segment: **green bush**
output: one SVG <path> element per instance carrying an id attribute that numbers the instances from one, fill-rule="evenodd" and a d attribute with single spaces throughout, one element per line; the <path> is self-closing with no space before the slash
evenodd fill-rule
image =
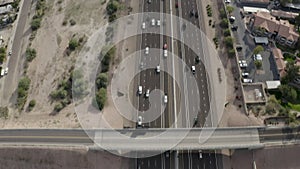
<path id="1" fill-rule="evenodd" d="M 41 22 L 41 18 L 36 18 L 32 20 L 31 25 L 31 29 L 34 31 L 38 29 L 39 27 L 40 29 Z"/>
<path id="2" fill-rule="evenodd" d="M 230 36 L 226 37 L 225 37 L 224 41 L 226 46 L 229 48 L 233 48 L 233 38 Z"/>
<path id="3" fill-rule="evenodd" d="M 30 111 L 35 107 L 36 103 L 36 101 L 34 100 L 32 100 L 29 102 L 28 109 Z"/>
<path id="4" fill-rule="evenodd" d="M 228 5 L 227 4 L 226 9 L 230 15 L 234 10 L 234 7 Z"/>
<path id="5" fill-rule="evenodd" d="M 2 118 L 7 119 L 9 114 L 9 110 L 8 107 L 0 107 L 0 118 Z"/>
<path id="6" fill-rule="evenodd" d="M 64 105 L 61 103 L 57 103 L 54 108 L 54 111 L 59 112 L 64 108 Z"/>
<path id="7" fill-rule="evenodd" d="M 227 18 L 226 18 L 222 19 L 222 21 L 220 22 L 220 26 L 225 29 L 229 27 L 229 24 Z"/>
<path id="8" fill-rule="evenodd" d="M 18 94 L 17 101 L 17 105 L 20 110 L 22 110 L 23 109 L 27 99 L 28 92 L 30 85 L 31 81 L 28 77 L 24 77 L 19 81 L 18 85 L 17 94 Z"/>
<path id="9" fill-rule="evenodd" d="M 102 88 L 96 93 L 96 102 L 98 106 L 99 110 L 102 110 L 103 109 L 107 99 L 107 93 L 106 89 Z"/>
<path id="10" fill-rule="evenodd" d="M 97 76 L 96 83 L 97 89 L 104 88 L 106 88 L 108 83 L 108 78 L 107 73 L 101 73 Z"/>
<path id="11" fill-rule="evenodd" d="M 76 49 L 79 45 L 78 41 L 76 39 L 72 38 L 69 42 L 69 49 L 72 51 Z"/>
<path id="12" fill-rule="evenodd" d="M 37 54 L 35 49 L 31 48 L 27 48 L 25 55 L 26 53 L 26 59 L 29 63 L 30 62 L 36 57 L 36 53 Z"/>
<path id="13" fill-rule="evenodd" d="M 231 34 L 229 29 L 225 29 L 224 32 L 223 32 L 225 37 L 228 36 L 232 35 Z"/>
<path id="14" fill-rule="evenodd" d="M 113 0 L 111 0 L 107 5 L 106 10 L 108 15 L 111 15 L 115 13 L 116 12 L 117 12 L 119 5 L 119 3 L 117 1 Z"/>

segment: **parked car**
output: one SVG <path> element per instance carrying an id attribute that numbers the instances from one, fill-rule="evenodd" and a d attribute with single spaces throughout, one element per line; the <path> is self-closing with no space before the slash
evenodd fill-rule
<path id="1" fill-rule="evenodd" d="M 195 74 L 195 66 L 192 66 L 191 69 L 192 73 Z"/>
<path id="2" fill-rule="evenodd" d="M 150 90 L 148 88 L 145 94 L 145 97 L 148 98 L 150 94 Z"/>
<path id="3" fill-rule="evenodd" d="M 142 29 L 145 29 L 146 27 L 146 25 L 144 21 L 142 24 Z"/>
<path id="4" fill-rule="evenodd" d="M 249 79 L 243 78 L 243 83 L 252 83 L 252 79 Z"/>
<path id="5" fill-rule="evenodd" d="M 164 103 L 166 104 L 168 101 L 167 94 L 165 94 L 164 97 Z"/>
<path id="6" fill-rule="evenodd" d="M 155 26 L 155 19 L 152 19 L 151 21 L 151 25 L 154 26 Z"/>
<path id="7" fill-rule="evenodd" d="M 249 73 L 247 72 L 243 72 L 242 75 L 242 77 L 248 77 L 249 75 Z"/>
<path id="8" fill-rule="evenodd" d="M 232 31 L 237 31 L 238 27 L 237 25 L 233 25 L 235 26 L 231 26 Z"/>
<path id="9" fill-rule="evenodd" d="M 260 54 L 255 54 L 257 55 L 253 55 L 254 60 L 262 61 L 262 55 Z"/>
<path id="10" fill-rule="evenodd" d="M 138 116 L 138 121 L 137 119 L 138 126 L 141 126 L 142 124 L 142 116 Z"/>
<path id="11" fill-rule="evenodd" d="M 149 53 L 149 47 L 146 47 L 145 50 L 145 54 L 148 55 Z"/>
<path id="12" fill-rule="evenodd" d="M 138 94 L 141 95 L 142 93 L 142 86 L 139 86 L 138 89 Z"/>
<path id="13" fill-rule="evenodd" d="M 167 58 L 168 52 L 167 50 L 163 50 L 163 54 L 165 58 L 166 56 Z"/>
<path id="14" fill-rule="evenodd" d="M 239 62 L 239 66 L 242 68 L 246 68 L 248 66 L 246 60 L 240 60 Z"/>
<path id="15" fill-rule="evenodd" d="M 159 73 L 160 73 L 160 68 L 159 64 L 156 68 L 156 72 Z"/>
<path id="16" fill-rule="evenodd" d="M 160 20 L 157 20 L 157 26 L 160 26 L 161 24 Z"/>

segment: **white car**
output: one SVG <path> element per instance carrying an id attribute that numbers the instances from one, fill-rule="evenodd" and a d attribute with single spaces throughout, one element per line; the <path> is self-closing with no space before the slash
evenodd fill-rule
<path id="1" fill-rule="evenodd" d="M 243 83 L 252 83 L 252 79 L 248 79 L 244 78 L 243 81 Z"/>
<path id="2" fill-rule="evenodd" d="M 140 116 L 138 116 L 138 121 L 137 119 L 138 125 L 139 126 L 143 125 L 142 124 L 142 117 Z"/>
<path id="3" fill-rule="evenodd" d="M 155 19 L 152 19 L 151 21 L 151 25 L 154 26 L 155 26 Z"/>
<path id="4" fill-rule="evenodd" d="M 243 72 L 242 75 L 244 77 L 248 77 L 249 75 L 249 73 L 247 72 Z"/>
<path id="5" fill-rule="evenodd" d="M 157 26 L 160 26 L 161 24 L 160 20 L 157 20 Z"/>
<path id="6" fill-rule="evenodd" d="M 156 72 L 159 73 L 160 73 L 160 68 L 159 64 L 156 68 Z"/>
<path id="7" fill-rule="evenodd" d="M 262 61 L 262 55 L 261 54 L 257 54 L 253 56 L 254 58 L 254 60 Z"/>
<path id="8" fill-rule="evenodd" d="M 146 25 L 144 21 L 142 24 L 142 29 L 145 29 L 146 27 Z"/>
<path id="9" fill-rule="evenodd" d="M 139 86 L 138 89 L 138 94 L 141 95 L 142 93 L 142 86 Z"/>
<path id="10" fill-rule="evenodd" d="M 241 60 L 240 59 L 239 64 L 241 68 L 246 68 L 248 66 L 246 60 Z"/>
<path id="11" fill-rule="evenodd" d="M 164 103 L 167 103 L 168 101 L 167 94 L 165 94 L 164 99 Z"/>
<path id="12" fill-rule="evenodd" d="M 149 53 L 149 47 L 146 47 L 145 50 L 145 54 L 148 55 Z"/>
<path id="13" fill-rule="evenodd" d="M 7 73 L 8 75 L 8 69 L 7 67 L 4 71 L 5 76 Z"/>
<path id="14" fill-rule="evenodd" d="M 150 90 L 148 88 L 145 94 L 145 97 L 148 98 L 150 94 Z"/>
<path id="15" fill-rule="evenodd" d="M 0 75 L 3 76 L 4 76 L 4 71 L 6 70 L 2 69 L 1 70 L 1 74 Z"/>
<path id="16" fill-rule="evenodd" d="M 163 50 L 163 54 L 165 58 L 166 57 L 168 56 L 168 51 L 167 50 Z"/>
<path id="17" fill-rule="evenodd" d="M 231 1 L 232 0 L 225 0 L 225 3 L 229 4 Z"/>
<path id="18" fill-rule="evenodd" d="M 192 73 L 195 74 L 195 66 L 192 66 L 191 69 Z"/>

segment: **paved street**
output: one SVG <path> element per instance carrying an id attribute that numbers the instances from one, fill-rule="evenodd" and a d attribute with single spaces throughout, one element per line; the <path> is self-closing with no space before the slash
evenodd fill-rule
<path id="1" fill-rule="evenodd" d="M 18 22 L 16 25 L 17 26 L 13 41 L 12 50 L 12 54 L 10 57 L 8 65 L 9 71 L 7 76 L 1 79 L 0 80 L 0 101 L 1 105 L 6 106 L 10 102 L 12 98 L 12 94 L 14 93 L 14 89 L 16 88 L 19 77 L 20 71 L 20 67 L 22 67 L 21 60 L 22 57 L 21 50 L 23 39 L 25 26 L 27 21 L 28 15 L 31 5 L 31 0 L 26 0 L 28 1 L 24 1 L 22 8 L 20 10 L 18 17 L 19 17 Z"/>

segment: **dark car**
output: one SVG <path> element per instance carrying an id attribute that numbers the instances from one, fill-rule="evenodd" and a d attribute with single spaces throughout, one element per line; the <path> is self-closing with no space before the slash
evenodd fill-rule
<path id="1" fill-rule="evenodd" d="M 241 45 L 237 45 L 236 48 L 237 51 L 241 51 L 242 50 L 242 46 Z"/>
<path id="2" fill-rule="evenodd" d="M 195 12 L 194 9 L 190 11 L 190 17 L 194 16 Z"/>
<path id="3" fill-rule="evenodd" d="M 175 8 L 178 8 L 179 6 L 177 1 L 175 4 Z"/>
<path id="4" fill-rule="evenodd" d="M 198 56 L 196 56 L 195 61 L 197 63 L 201 62 L 200 61 L 200 57 Z"/>
<path id="5" fill-rule="evenodd" d="M 239 26 L 234 25 L 236 26 L 233 26 L 231 27 L 232 31 L 237 31 L 238 27 Z"/>
<path id="6" fill-rule="evenodd" d="M 195 13 L 195 17 L 198 18 L 199 16 L 197 10 Z"/>

